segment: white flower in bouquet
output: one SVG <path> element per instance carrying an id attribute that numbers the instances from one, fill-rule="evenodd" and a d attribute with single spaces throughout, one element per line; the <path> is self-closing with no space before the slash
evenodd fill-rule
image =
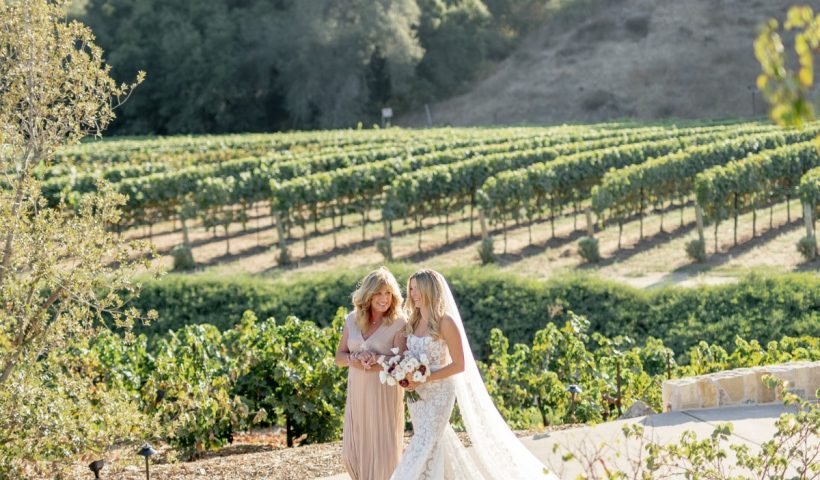
<path id="1" fill-rule="evenodd" d="M 380 358 L 379 363 L 382 367 L 379 377 L 381 383 L 391 386 L 399 385 L 404 388 L 408 387 L 411 381 L 417 383 L 422 383 L 426 381 L 430 374 L 429 362 L 427 356 L 423 354 L 417 358 L 407 350 L 403 355 L 399 355 L 397 347 L 390 350 L 395 355 L 388 359 Z M 407 390 L 406 393 L 408 400 L 413 401 L 418 400 L 419 396 L 415 391 Z"/>

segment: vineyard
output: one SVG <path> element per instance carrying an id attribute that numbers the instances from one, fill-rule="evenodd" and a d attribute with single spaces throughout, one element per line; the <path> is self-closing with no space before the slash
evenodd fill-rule
<path id="1" fill-rule="evenodd" d="M 593 266 L 598 259 L 602 268 L 623 263 L 626 245 L 639 246 L 648 238 L 664 247 L 662 256 L 676 258 L 676 268 L 744 247 L 740 244 L 772 243 L 771 250 L 793 252 L 792 268 L 800 267 L 795 242 L 808 260 L 815 257 L 811 245 L 817 213 L 818 152 L 811 141 L 820 131 L 818 123 L 796 131 L 753 122 L 696 124 L 683 126 L 612 123 L 580 126 L 413 130 L 389 129 L 93 141 L 58 153 L 55 161 L 37 172 L 48 205 L 70 208 L 107 181 L 127 198 L 118 231 L 151 239 L 166 256 L 162 261 L 179 269 L 216 267 L 235 272 L 282 274 L 297 269 L 334 270 L 336 258 L 351 266 L 373 265 L 386 261 L 425 261 L 444 266 L 493 262 L 539 276 L 548 276 L 547 270 Z M 584 235 L 595 238 L 596 254 L 589 256 L 580 245 L 574 252 L 572 243 Z M 796 220 L 803 218 L 806 234 L 795 240 Z M 681 243 L 695 238 L 695 225 L 700 225 L 700 244 Z M 532 252 L 546 253 L 527 261 Z"/>
<path id="2" fill-rule="evenodd" d="M 168 446 L 182 459 L 227 446 L 242 430 L 283 428 L 287 446 L 339 439 L 345 393 L 344 371 L 332 362 L 352 287 L 371 266 L 386 262 L 399 278 L 405 278 L 423 261 L 445 271 L 457 297 L 486 386 L 510 427 L 529 430 L 567 423 L 595 423 L 612 419 L 638 399 L 660 411 L 660 384 L 667 379 L 739 367 L 818 359 L 816 274 L 751 275 L 730 286 L 641 290 L 583 273 L 587 268 L 607 275 L 635 263 L 652 264 L 667 276 L 700 264 L 707 270 L 744 254 L 779 264 L 779 270 L 816 270 L 815 222 L 820 196 L 820 159 L 814 140 L 820 132 L 818 122 L 797 131 L 754 122 L 675 125 L 606 124 L 534 128 L 336 131 L 282 134 L 96 140 L 65 151 L 37 171 L 45 206 L 81 217 L 94 193 L 111 190 L 122 195 L 122 217 L 112 217 L 106 228 L 125 237 L 151 240 L 168 268 L 201 273 L 142 282 L 141 296 L 130 301 L 140 311 L 157 310 L 157 319 L 132 331 L 116 329 L 49 354 L 38 368 L 57 369 L 90 387 L 69 402 L 75 408 L 96 409 L 104 397 L 111 428 L 80 438 L 70 426 L 62 425 L 78 454 L 110 435 L 125 443 L 145 439 Z M 59 393 L 42 385 L 46 406 L 67 401 Z M 586 392 L 577 400 L 564 395 L 569 383 Z M 28 448 L 22 440 L 6 447 L 12 456 Z M 581 274 L 561 276 L 561 270 L 582 270 Z"/>

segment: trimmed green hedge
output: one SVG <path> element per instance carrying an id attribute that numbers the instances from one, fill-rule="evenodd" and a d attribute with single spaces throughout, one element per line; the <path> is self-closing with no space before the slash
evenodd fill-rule
<path id="1" fill-rule="evenodd" d="M 636 289 L 619 283 L 590 276 L 575 275 L 544 281 L 525 278 L 486 267 L 446 271 L 476 352 L 483 358 L 490 329 L 501 328 L 513 343 L 525 343 L 549 321 L 562 326 L 569 310 L 588 317 L 592 332 L 599 332 L 605 336 L 628 335 L 641 342 L 649 336 L 663 339 L 667 346 L 678 352 L 684 352 L 701 340 L 722 345 L 731 345 L 736 335 L 764 342 L 788 336 L 820 336 L 820 277 L 812 272 L 777 275 L 750 275 L 736 284 L 692 288 L 672 287 L 649 291 Z M 223 330 L 237 323 L 245 310 L 252 310 L 261 318 L 273 317 L 281 319 L 291 315 L 328 326 L 339 306 L 350 306 L 350 295 L 365 271 L 337 274 L 306 275 L 290 281 L 270 280 L 254 277 L 215 278 L 206 276 L 169 275 L 158 281 L 147 282 L 135 304 L 138 308 L 159 310 L 159 320 L 139 330 L 149 334 L 160 333 L 189 324 L 210 323 Z M 407 265 L 390 267 L 402 284 L 412 270 Z"/>

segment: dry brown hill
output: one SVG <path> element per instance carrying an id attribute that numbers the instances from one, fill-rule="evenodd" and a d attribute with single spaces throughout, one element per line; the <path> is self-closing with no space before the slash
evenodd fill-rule
<path id="1" fill-rule="evenodd" d="M 744 117 L 765 114 L 765 106 L 754 86 L 759 67 L 753 53 L 753 43 L 761 24 L 773 17 L 783 19 L 789 6 L 796 3 L 816 4 L 817 0 L 799 2 L 783 0 L 606 0 L 588 14 L 587 20 L 570 25 L 553 25 L 532 33 L 512 55 L 466 93 L 430 106 L 434 124 L 468 125 L 585 122 L 625 118 L 648 120 L 671 118 L 711 118 Z M 399 124 L 421 126 L 427 121 L 422 111 L 399 118 Z"/>

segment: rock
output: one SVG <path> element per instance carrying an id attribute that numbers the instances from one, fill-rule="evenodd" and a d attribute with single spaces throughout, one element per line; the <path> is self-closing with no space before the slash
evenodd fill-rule
<path id="1" fill-rule="evenodd" d="M 651 415 L 656 413 L 651 407 L 641 400 L 636 400 L 629 409 L 620 416 L 619 419 L 626 419 L 631 418 Z"/>

